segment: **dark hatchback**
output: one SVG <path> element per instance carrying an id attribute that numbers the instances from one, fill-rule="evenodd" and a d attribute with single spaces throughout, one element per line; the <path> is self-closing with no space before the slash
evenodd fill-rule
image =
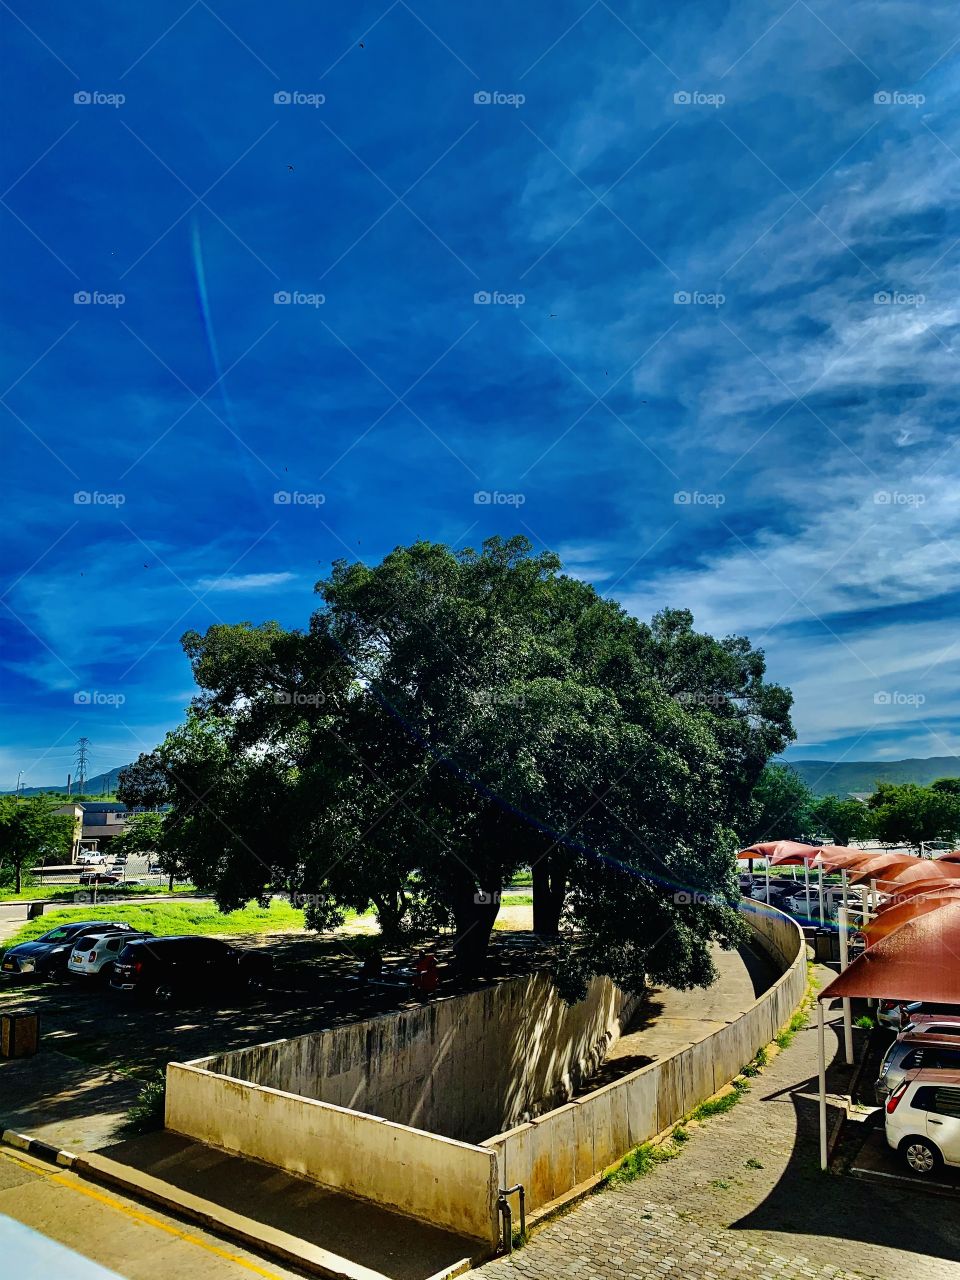
<path id="1" fill-rule="evenodd" d="M 191 936 L 174 936 L 134 941 L 126 945 L 116 958 L 110 983 L 111 990 L 129 993 L 169 1005 L 188 996 L 236 995 L 240 992 L 257 989 L 267 982 L 272 971 L 272 957 L 261 952 L 238 949 L 216 939 Z"/>
<path id="2" fill-rule="evenodd" d="M 47 977 L 65 974 L 74 941 L 85 934 L 112 932 L 138 932 L 131 924 L 101 920 L 85 920 L 80 922 L 57 926 L 33 941 L 22 943 L 6 950 L 0 963 L 0 973 L 8 977 Z"/>

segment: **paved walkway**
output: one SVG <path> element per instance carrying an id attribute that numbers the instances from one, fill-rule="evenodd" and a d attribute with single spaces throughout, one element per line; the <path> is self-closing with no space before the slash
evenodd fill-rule
<path id="1" fill-rule="evenodd" d="M 794 1280 L 816 1276 L 837 1280 L 960 1280 L 960 1214 L 955 1203 L 920 1191 L 880 1187 L 845 1176 L 820 1174 L 818 1163 L 815 1023 L 810 1023 L 754 1082 L 745 1100 L 724 1115 L 692 1128 L 681 1154 L 635 1182 L 593 1195 L 535 1233 L 526 1247 L 483 1268 L 485 1280 L 599 1280 L 652 1276 L 668 1280 Z M 827 1086 L 840 1091 L 847 1069 L 834 1063 Z M 828 1053 L 837 1054 L 837 1036 L 828 1030 Z"/>

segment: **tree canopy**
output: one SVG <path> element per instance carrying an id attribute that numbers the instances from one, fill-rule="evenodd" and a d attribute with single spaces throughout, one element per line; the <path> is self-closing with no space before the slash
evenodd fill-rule
<path id="1" fill-rule="evenodd" d="M 49 857 L 68 859 L 74 835 L 74 817 L 55 813 L 57 803 L 43 794 L 24 797 L 0 796 L 0 883 L 6 883 L 12 879 L 16 893 L 22 892 L 23 873 Z"/>
<path id="2" fill-rule="evenodd" d="M 196 883 L 230 906 L 281 889 L 307 896 L 311 924 L 330 925 L 348 907 L 375 905 L 387 932 L 413 920 L 453 919 L 461 962 L 474 967 L 485 953 L 501 890 L 520 867 L 532 866 L 542 930 L 575 925 L 579 944 L 564 962 L 572 986 L 600 971 L 637 990 L 648 977 L 682 986 L 710 981 L 709 940 L 731 943 L 740 937 L 731 849 L 751 810 L 751 795 L 764 765 L 792 736 L 789 692 L 765 681 L 764 656 L 740 636 L 719 640 L 695 631 L 688 611 L 668 610 L 644 624 L 582 582 L 563 575 L 557 556 L 534 553 L 526 538 L 494 539 L 477 553 L 424 542 L 397 549 L 376 566 L 340 561 L 316 587 L 322 603 L 305 631 L 287 631 L 275 623 L 220 625 L 182 638 L 199 688 L 187 722 L 136 767 L 146 786 L 157 777 L 171 806 L 163 837 Z"/>

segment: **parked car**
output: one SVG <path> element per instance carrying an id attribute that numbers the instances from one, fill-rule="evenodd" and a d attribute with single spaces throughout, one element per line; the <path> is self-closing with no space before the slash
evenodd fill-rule
<path id="1" fill-rule="evenodd" d="M 877 1020 L 880 1024 L 894 1029 L 898 1031 L 905 1029 L 912 1015 L 920 1010 L 923 1003 L 919 1001 L 905 1002 L 894 1000 L 882 999 L 878 1002 L 877 1011 Z"/>
<path id="2" fill-rule="evenodd" d="M 106 860 L 103 854 L 92 851 L 87 851 L 79 854 L 77 858 L 77 864 L 82 866 L 103 865 Z"/>
<path id="3" fill-rule="evenodd" d="M 112 862 L 114 866 L 126 866 L 128 859 L 128 855 L 122 852 L 112 856 Z"/>
<path id="4" fill-rule="evenodd" d="M 917 1032 L 931 1035 L 960 1037 L 960 1013 L 950 1014 L 936 1012 L 914 1013 L 904 1030 L 906 1033 Z"/>
<path id="5" fill-rule="evenodd" d="M 913 1071 L 921 1069 L 955 1069 L 960 1073 L 960 1044 L 955 1037 L 914 1032 L 901 1034 L 889 1047 L 882 1061 L 875 1087 L 878 1104 L 884 1105 L 888 1097 Z"/>
<path id="6" fill-rule="evenodd" d="M 92 885 L 96 884 L 107 885 L 121 884 L 122 876 L 111 872 L 98 870 L 87 870 L 80 874 L 78 883 L 81 885 Z"/>
<path id="7" fill-rule="evenodd" d="M 115 962 L 110 984 L 112 990 L 132 993 L 143 998 L 151 998 L 163 1004 L 172 1004 L 187 994 L 235 994 L 239 991 L 255 988 L 267 980 L 272 970 L 272 957 L 261 952 L 238 949 L 216 939 L 190 936 L 175 936 L 131 941 L 120 952 Z"/>
<path id="8" fill-rule="evenodd" d="M 83 934 L 73 941 L 70 955 L 67 965 L 68 972 L 73 975 L 91 978 L 109 978 L 118 955 L 125 945 L 134 938 L 141 938 L 153 936 L 147 933 L 131 934 L 127 932 L 114 931 Z"/>
<path id="9" fill-rule="evenodd" d="M 82 935 L 112 931 L 131 933 L 137 932 L 130 924 L 105 920 L 86 920 L 58 926 L 32 941 L 19 944 L 6 950 L 0 963 L 0 972 L 9 976 L 19 976 L 44 977 L 65 973 L 73 941 Z"/>
<path id="10" fill-rule="evenodd" d="M 960 1072 L 923 1069 L 903 1080 L 891 1094 L 885 1105 L 885 1128 L 887 1144 L 899 1153 L 911 1171 L 927 1177 L 944 1165 L 960 1168 Z"/>

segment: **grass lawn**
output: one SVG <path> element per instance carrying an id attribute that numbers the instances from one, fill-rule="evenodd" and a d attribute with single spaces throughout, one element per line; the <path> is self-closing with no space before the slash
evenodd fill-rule
<path id="1" fill-rule="evenodd" d="M 141 930 L 160 936 L 180 934 L 219 934 L 256 936 L 271 933 L 301 931 L 304 927 L 304 912 L 281 900 L 273 900 L 266 910 L 254 904 L 226 914 L 219 911 L 213 903 L 187 901 L 116 905 L 106 903 L 90 904 L 72 909 L 49 911 L 42 916 L 27 922 L 5 945 L 12 946 L 38 937 L 57 925 L 87 918 L 105 918 L 130 924 Z"/>

